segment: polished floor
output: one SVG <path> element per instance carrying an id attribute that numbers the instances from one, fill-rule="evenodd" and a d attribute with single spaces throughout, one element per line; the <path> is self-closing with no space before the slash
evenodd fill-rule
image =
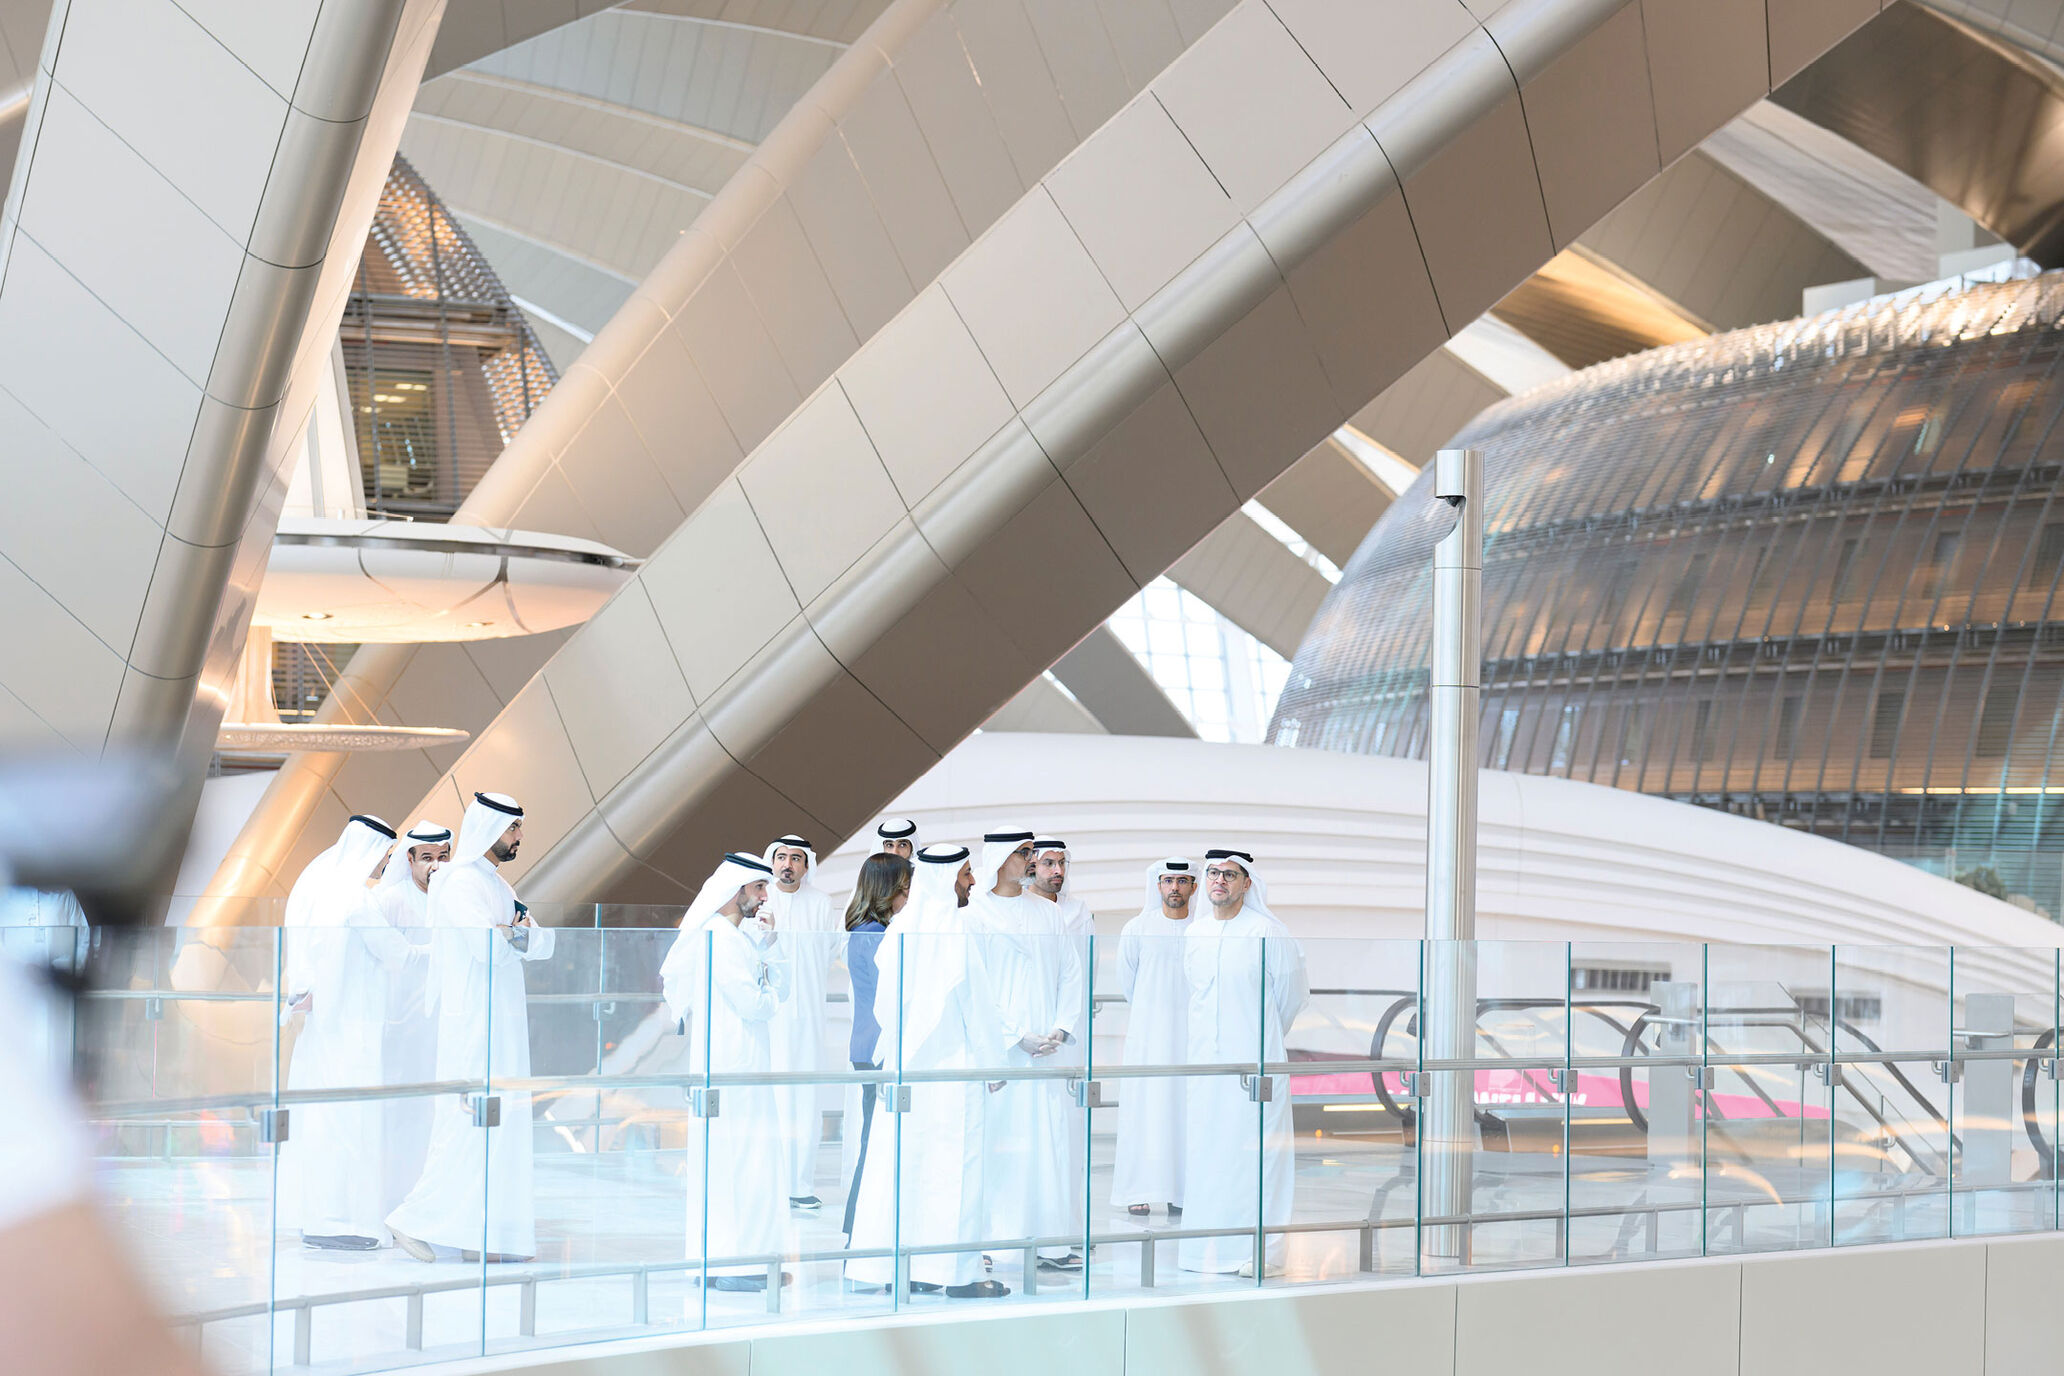
<path id="1" fill-rule="evenodd" d="M 687 1270 L 654 1270 L 640 1282 L 634 1269 L 677 1263 L 685 1253 L 683 1154 L 654 1146 L 594 1151 L 592 1135 L 539 1129 L 537 1166 L 539 1258 L 527 1264 L 420 1263 L 391 1247 L 363 1254 L 315 1251 L 272 1229 L 270 1165 L 263 1157 L 133 1157 L 102 1162 L 101 1183 L 134 1252 L 171 1313 L 192 1316 L 252 1305 L 262 1312 L 210 1320 L 201 1330 L 204 1354 L 224 1374 L 293 1369 L 304 1344 L 309 1370 L 368 1371 L 464 1355 L 665 1331 L 803 1322 L 891 1313 L 887 1297 L 847 1294 L 838 1261 L 793 1261 L 775 1313 L 763 1294 L 703 1292 Z M 1839 1242 L 1939 1236 L 1950 1229 L 1951 1198 L 1922 1181 L 1838 1176 L 1783 1160 L 1691 1165 L 1545 1151 L 1480 1152 L 1469 1203 L 1472 1214 L 1508 1216 L 1472 1230 L 1469 1258 L 1426 1263 L 1489 1269 L 1827 1245 L 1831 1192 Z M 1300 1285 L 1415 1274 L 1420 1241 L 1410 1223 L 1420 1206 L 1415 1151 L 1395 1138 L 1306 1134 L 1298 1138 L 1294 1227 L 1283 1273 L 1266 1284 Z M 1161 1207 L 1142 1221 L 1109 1202 L 1111 1138 L 1092 1138 L 1091 1230 L 1102 1238 L 1083 1273 L 1039 1275 L 1026 1286 L 1021 1251 L 994 1256 L 993 1275 L 1014 1292 L 1002 1301 L 954 1301 L 922 1295 L 905 1302 L 921 1310 L 1058 1302 L 1143 1293 L 1150 1245 L 1153 1294 L 1251 1289 L 1255 1280 L 1182 1272 L 1173 1241 L 1147 1242 L 1143 1231 L 1172 1226 Z M 839 1143 L 824 1143 L 814 1172 L 822 1209 L 791 1212 L 797 1253 L 837 1249 L 843 1197 Z M 2020 1231 L 2055 1226 L 2050 1194 L 1965 1198 L 1956 1231 Z M 419 1346 L 409 1343 L 411 1291 L 422 1291 Z M 298 1308 L 296 1298 L 350 1295 L 362 1297 Z M 1365 1232 L 1370 1219 L 1404 1224 Z"/>

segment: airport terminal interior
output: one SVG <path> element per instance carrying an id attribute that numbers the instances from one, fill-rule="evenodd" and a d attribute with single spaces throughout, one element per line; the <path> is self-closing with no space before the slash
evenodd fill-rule
<path id="1" fill-rule="evenodd" d="M 2042 1372 L 2064 1346 L 2064 317 L 2064 0 L 0 0 L 0 1343 L 8 1373 L 708 1372 L 1364 1372 Z"/>

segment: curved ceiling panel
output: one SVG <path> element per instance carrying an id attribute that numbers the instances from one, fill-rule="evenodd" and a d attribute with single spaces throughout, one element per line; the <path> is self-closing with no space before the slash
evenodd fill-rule
<path id="1" fill-rule="evenodd" d="M 111 740 L 183 747 L 197 779 L 211 746 L 285 488 L 283 467 L 327 365 L 363 243 L 436 23 L 434 0 L 396 0 L 382 5 L 300 5 L 285 17 L 214 6 L 200 20 L 175 3 L 70 6 L 59 39 L 44 45 L 28 132 L 4 224 L 6 273 L 0 304 L 0 428 L 9 437 L 11 481 L 0 528 L 0 641 L 37 650 L 0 660 L 0 737 L 97 753 Z"/>
<path id="2" fill-rule="evenodd" d="M 1230 0 L 1107 0 L 1059 7 L 1028 0 L 896 0 L 690 227 L 562 380 L 552 415 L 540 409 L 456 519 L 560 531 L 647 553 L 865 339 L 1056 162 L 1225 12 Z M 403 812 L 453 761 L 448 750 L 358 759 L 302 755 L 289 760 L 217 875 L 212 892 L 260 893 L 317 849 L 354 806 Z M 438 702 L 437 720 L 479 728 L 509 706 L 558 642 L 554 636 L 470 646 L 366 647 L 352 660 L 348 686 L 324 707 L 331 720 L 424 721 L 424 704 Z M 768 0 L 743 6 L 762 22 L 808 10 Z M 499 258 L 495 266 L 518 296 L 524 279 Z"/>
<path id="3" fill-rule="evenodd" d="M 1355 6 L 1276 11 L 1248 0 L 1063 163 L 773 434 L 466 752 L 433 797 L 494 785 L 547 800 L 530 885 L 549 896 L 677 896 L 735 833 L 804 823 L 842 835 L 1362 403 L 1498 299 L 1683 150 L 1767 92 L 1772 63 L 1787 71 L 1799 58 L 1760 6 L 1519 0 L 1480 26 L 1453 0 L 1420 0 L 1386 15 L 1382 45 L 1353 30 L 1372 19 Z M 657 637 L 678 667 L 645 685 L 634 711 L 595 687 Z M 751 595 L 731 604 L 697 595 L 719 568 Z"/>
<path id="4" fill-rule="evenodd" d="M 2009 44 L 1905 0 L 1901 0 L 1774 93 L 1773 102 L 1839 135 L 1917 180 L 2044 266 L 2064 265 L 2064 83 L 2053 68 Z"/>

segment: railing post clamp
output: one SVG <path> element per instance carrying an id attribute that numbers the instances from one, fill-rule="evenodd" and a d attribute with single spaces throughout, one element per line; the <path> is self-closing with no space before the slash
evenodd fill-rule
<path id="1" fill-rule="evenodd" d="M 466 1103 L 475 1127 L 491 1128 L 499 1126 L 501 1102 L 499 1096 L 486 1094 L 471 1094 L 466 1097 Z"/>

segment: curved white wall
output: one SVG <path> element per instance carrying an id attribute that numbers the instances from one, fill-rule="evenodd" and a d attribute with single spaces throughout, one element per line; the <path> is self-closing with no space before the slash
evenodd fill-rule
<path id="1" fill-rule="evenodd" d="M 1302 935 L 1416 938 L 1422 931 L 1425 767 L 1415 762 L 1305 750 L 1161 738 L 980 733 L 962 744 L 903 794 L 889 812 L 913 816 L 927 840 L 970 840 L 992 823 L 1022 824 L 1069 840 L 1075 860 L 1070 888 L 1093 907 L 1108 933 L 1139 907 L 1143 866 L 1157 857 L 1225 844 L 1251 850 L 1268 874 L 1272 907 Z M 1875 854 L 1756 821 L 1602 786 L 1487 770 L 1481 779 L 1478 937 L 1487 940 L 1578 940 L 1957 945 L 2053 948 L 2064 943 L 2060 925 Z M 871 829 L 825 861 L 826 885 L 845 887 L 871 846 Z"/>

